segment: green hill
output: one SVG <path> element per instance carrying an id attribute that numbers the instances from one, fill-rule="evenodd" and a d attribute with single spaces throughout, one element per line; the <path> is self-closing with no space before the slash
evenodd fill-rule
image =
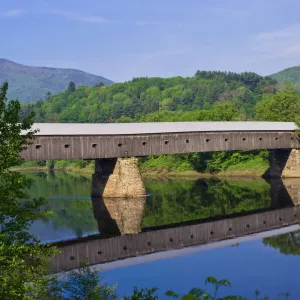
<path id="1" fill-rule="evenodd" d="M 300 83 L 300 66 L 296 66 L 294 67 L 288 68 L 274 74 L 270 75 L 270 77 L 274 79 L 280 83 L 288 82 L 295 83 Z"/>
<path id="2" fill-rule="evenodd" d="M 9 83 L 8 99 L 14 99 L 18 98 L 21 102 L 27 102 L 45 98 L 47 92 L 54 94 L 65 91 L 70 81 L 76 82 L 76 85 L 93 86 L 101 82 L 108 86 L 112 81 L 100 76 L 90 74 L 79 70 L 41 67 L 31 67 L 20 64 L 4 59 L 0 59 L 0 83 L 7 80 Z"/>
<path id="3" fill-rule="evenodd" d="M 267 77 L 262 77 L 254 73 L 241 73 L 198 71 L 193 77 L 185 78 L 181 77 L 163 78 L 136 78 L 131 81 L 123 83 L 115 83 L 109 86 L 86 87 L 82 86 L 78 87 L 76 91 L 72 92 L 65 91 L 57 95 L 50 97 L 45 100 L 23 106 L 24 113 L 28 110 L 34 109 L 36 113 L 36 122 L 102 122 L 115 121 L 122 118 L 118 121 L 139 121 L 147 115 L 153 121 L 158 117 L 162 120 L 174 121 L 178 118 L 177 114 L 183 114 L 179 118 L 186 120 L 194 119 L 199 120 L 213 120 L 219 118 L 206 115 L 208 111 L 214 108 L 216 104 L 230 104 L 233 110 L 238 110 L 242 119 L 253 117 L 255 104 L 262 99 L 264 93 L 274 93 L 276 88 L 276 81 Z M 199 116 L 192 116 L 197 110 Z M 223 117 L 228 120 L 228 115 Z"/>

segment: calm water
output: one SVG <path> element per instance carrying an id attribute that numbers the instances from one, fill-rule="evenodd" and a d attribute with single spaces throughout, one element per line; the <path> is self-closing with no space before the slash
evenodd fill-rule
<path id="1" fill-rule="evenodd" d="M 220 180 L 214 179 L 188 180 L 182 179 L 178 180 L 145 180 L 146 189 L 149 194 L 145 201 L 128 203 L 124 206 L 105 199 L 101 202 L 97 199 L 90 199 L 91 187 L 90 178 L 62 173 L 31 173 L 27 174 L 34 179 L 35 185 L 29 192 L 32 197 L 41 196 L 47 198 L 44 209 L 53 211 L 53 215 L 45 220 L 41 220 L 32 225 L 31 231 L 44 242 L 67 240 L 92 235 L 98 235 L 104 237 L 153 230 L 158 227 L 210 218 L 220 218 L 227 215 L 243 214 L 294 205 L 290 199 L 286 199 L 281 195 L 277 198 L 278 182 L 268 183 L 261 179 Z M 245 242 L 232 246 L 224 246 L 216 249 L 198 252 L 136 265 L 117 268 L 102 273 L 110 284 L 118 282 L 118 293 L 122 295 L 131 293 L 133 286 L 146 287 L 158 287 L 161 294 L 168 289 L 172 289 L 179 293 L 187 292 L 191 287 L 202 287 L 206 277 L 211 275 L 220 278 L 228 278 L 232 283 L 234 287 L 227 292 L 252 296 L 255 289 L 260 289 L 265 294 L 272 296 L 280 292 L 290 292 L 294 295 L 291 299 L 300 299 L 300 287 L 298 283 L 300 274 L 300 234 L 297 230 L 286 234 Z M 269 192 L 277 186 L 276 194 Z"/>

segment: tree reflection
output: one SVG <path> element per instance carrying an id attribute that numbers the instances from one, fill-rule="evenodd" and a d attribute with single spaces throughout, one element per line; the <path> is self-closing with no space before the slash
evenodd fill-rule
<path id="1" fill-rule="evenodd" d="M 144 227 L 164 225 L 219 216 L 223 216 L 236 213 L 242 213 L 254 211 L 271 207 L 270 185 L 262 179 L 252 180 L 231 180 L 209 179 L 202 179 L 200 180 L 187 180 L 149 181 L 145 181 L 147 191 L 151 193 L 151 197 L 147 201 L 143 223 Z"/>
<path id="2" fill-rule="evenodd" d="M 287 255 L 300 255 L 300 229 L 299 231 L 291 232 L 272 237 L 264 238 L 263 241 L 264 246 L 271 247 L 271 248 L 280 250 L 280 253 Z"/>

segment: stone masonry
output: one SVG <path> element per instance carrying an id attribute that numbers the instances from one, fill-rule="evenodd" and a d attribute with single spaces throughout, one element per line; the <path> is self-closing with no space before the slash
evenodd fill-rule
<path id="1" fill-rule="evenodd" d="M 130 198 L 144 196 L 146 195 L 146 191 L 138 166 L 138 162 L 136 158 L 118 158 L 114 164 L 112 163 L 108 166 L 109 168 L 105 169 L 101 168 L 101 164 L 106 165 L 106 159 L 96 160 L 95 173 L 93 176 L 92 191 L 92 197 L 119 198 Z"/>

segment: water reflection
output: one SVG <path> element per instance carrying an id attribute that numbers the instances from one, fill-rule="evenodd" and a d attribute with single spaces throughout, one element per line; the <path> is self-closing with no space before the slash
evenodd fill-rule
<path id="1" fill-rule="evenodd" d="M 94 216 L 97 221 L 99 231 L 102 236 L 111 236 L 129 234 L 135 234 L 141 232 L 142 228 L 142 222 L 146 201 L 146 197 L 138 197 L 133 199 L 115 198 L 92 198 Z"/>
<path id="2" fill-rule="evenodd" d="M 56 173 L 33 173 L 27 174 L 34 180 L 35 185 L 29 192 L 31 196 L 42 196 L 48 199 L 42 209 L 52 211 L 53 215 L 46 220 L 39 221 L 32 226 L 31 231 L 40 237 L 42 241 L 52 241 L 65 240 L 95 234 L 105 237 L 127 234 L 132 234 L 157 228 L 196 221 L 244 214 L 291 206 L 298 203 L 300 185 L 297 180 L 291 181 L 274 180 L 267 182 L 262 179 L 200 179 L 196 180 L 188 179 L 145 179 L 145 185 L 150 197 L 135 199 L 90 199 L 91 189 L 91 180 L 87 177 L 58 172 Z"/>
<path id="3" fill-rule="evenodd" d="M 270 247 L 274 249 L 278 249 L 282 254 L 289 255 L 300 255 L 300 231 L 293 231 L 295 232 L 284 233 L 286 234 L 278 235 L 273 237 L 265 238 L 263 239 L 263 243 L 266 247 Z"/>

